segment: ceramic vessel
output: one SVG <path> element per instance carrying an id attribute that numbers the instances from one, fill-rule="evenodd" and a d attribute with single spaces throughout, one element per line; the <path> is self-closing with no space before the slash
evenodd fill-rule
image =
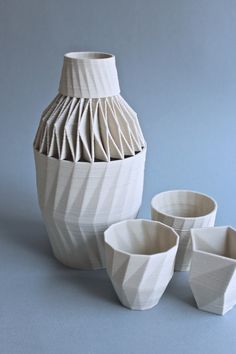
<path id="1" fill-rule="evenodd" d="M 213 228 L 197 229 L 191 230 L 192 240 L 192 260 L 189 277 L 190 285 L 198 307 L 199 309 L 221 315 L 223 315 L 233 307 L 236 303 L 236 230 L 231 227 L 215 227 Z"/>
<path id="2" fill-rule="evenodd" d="M 156 305 L 159 301 L 173 275 L 175 258 L 178 245 L 178 234 L 171 228 L 161 223 L 148 220 L 128 220 L 113 225 L 105 231 L 105 250 L 107 271 L 114 288 L 122 304 L 130 309 L 139 310 L 143 310 L 151 308 Z"/>
<path id="3" fill-rule="evenodd" d="M 191 259 L 191 245 L 190 230 L 193 228 L 197 228 L 214 226 L 217 209 L 217 205 L 214 199 L 204 194 L 187 190 L 175 190 L 173 191 L 168 191 L 158 194 L 152 199 L 151 206 L 152 219 L 163 223 L 174 228 L 174 229 L 180 236 L 179 246 L 176 258 L 175 270 L 180 271 L 185 271 L 189 270 Z"/>
<path id="4" fill-rule="evenodd" d="M 88 269 L 104 268 L 104 246 L 103 233 L 105 229 L 115 222 L 125 219 L 136 217 L 142 200 L 144 170 L 146 151 L 146 145 L 135 113 L 121 96 L 114 56 L 106 53 L 69 53 L 65 55 L 58 94 L 43 112 L 34 143 L 34 149 L 38 196 L 40 206 L 54 254 L 64 264 L 75 268 Z"/>

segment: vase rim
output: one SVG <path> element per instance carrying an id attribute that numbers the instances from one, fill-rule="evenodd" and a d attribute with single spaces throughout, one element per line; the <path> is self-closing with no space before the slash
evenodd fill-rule
<path id="1" fill-rule="evenodd" d="M 71 52 L 64 55 L 64 61 L 62 69 L 59 91 L 62 95 L 67 96 L 81 98 L 98 98 L 115 96 L 120 94 L 120 89 L 115 60 L 115 56 L 109 53 L 97 52 Z"/>
<path id="2" fill-rule="evenodd" d="M 67 60 L 86 61 L 90 61 L 105 60 L 114 59 L 115 57 L 113 54 L 104 52 L 88 51 L 83 51 L 81 52 L 69 52 L 64 55 L 64 58 Z"/>

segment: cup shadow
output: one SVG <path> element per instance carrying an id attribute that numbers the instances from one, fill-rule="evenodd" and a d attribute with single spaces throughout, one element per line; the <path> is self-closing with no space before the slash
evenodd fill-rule
<path id="1" fill-rule="evenodd" d="M 167 296 L 169 296 L 175 300 L 193 308 L 196 308 L 196 304 L 189 284 L 188 279 L 188 272 L 175 272 L 173 277 L 171 281 L 166 290 Z"/>

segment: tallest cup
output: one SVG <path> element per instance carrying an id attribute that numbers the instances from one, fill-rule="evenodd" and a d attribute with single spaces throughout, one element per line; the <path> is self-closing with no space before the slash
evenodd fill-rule
<path id="1" fill-rule="evenodd" d="M 135 218 L 141 205 L 146 151 L 146 146 L 136 114 L 121 96 L 115 61 L 115 57 L 111 54 L 90 52 L 70 53 L 65 55 L 58 94 L 43 112 L 34 143 L 34 149 L 38 197 L 42 215 L 55 256 L 63 263 L 71 267 L 83 269 L 95 269 L 104 267 L 104 247 L 103 234 L 106 228 L 116 222 L 126 219 Z"/>

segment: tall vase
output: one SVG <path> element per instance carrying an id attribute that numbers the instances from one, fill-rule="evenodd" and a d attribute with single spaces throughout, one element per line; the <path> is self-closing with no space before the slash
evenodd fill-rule
<path id="1" fill-rule="evenodd" d="M 41 212 L 55 257 L 67 266 L 83 269 L 96 269 L 104 267 L 104 231 L 112 224 L 119 221 L 136 217 L 140 207 L 142 198 L 145 160 L 146 154 L 146 145 L 138 122 L 137 115 L 120 95 L 119 85 L 114 55 L 103 53 L 69 53 L 65 55 L 58 94 L 43 112 L 34 143 L 34 150 L 38 196 Z"/>

